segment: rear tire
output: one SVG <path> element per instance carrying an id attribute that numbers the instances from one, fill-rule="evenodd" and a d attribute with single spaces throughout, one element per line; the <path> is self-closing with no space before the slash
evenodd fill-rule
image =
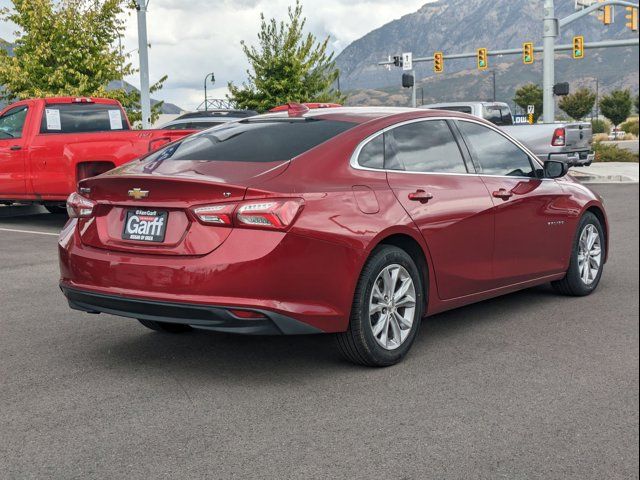
<path id="1" fill-rule="evenodd" d="M 363 268 L 355 292 L 348 330 L 343 333 L 336 334 L 338 348 L 346 359 L 357 364 L 375 367 L 384 367 L 394 365 L 403 359 L 410 349 L 418 333 L 424 310 L 424 289 L 422 277 L 415 263 L 409 254 L 398 247 L 387 245 L 381 245 L 375 249 Z"/>
<path id="2" fill-rule="evenodd" d="M 180 333 L 185 333 L 194 329 L 189 325 L 155 321 L 138 319 L 139 322 L 144 326 L 152 330 L 165 333 L 171 333 L 175 334 Z"/>
<path id="3" fill-rule="evenodd" d="M 594 214 L 587 212 L 580 220 L 575 237 L 568 271 L 563 279 L 552 283 L 553 288 L 560 294 L 568 296 L 584 296 L 589 295 L 595 291 L 601 279 L 607 248 L 604 229 L 600 221 Z"/>

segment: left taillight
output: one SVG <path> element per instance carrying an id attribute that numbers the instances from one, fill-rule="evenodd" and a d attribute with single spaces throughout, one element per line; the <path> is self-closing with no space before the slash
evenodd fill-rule
<path id="1" fill-rule="evenodd" d="M 564 128 L 556 128 L 553 135 L 552 142 L 552 146 L 565 146 L 566 138 L 566 133 Z"/>
<path id="2" fill-rule="evenodd" d="M 192 212 L 202 224 L 226 227 L 249 228 L 280 230 L 285 230 L 293 223 L 304 203 L 303 199 L 265 199 L 256 201 L 248 201 L 236 203 L 207 205 L 193 208 Z"/>
<path id="3" fill-rule="evenodd" d="M 95 205 L 96 207 L 96 202 L 82 196 L 79 193 L 75 192 L 68 197 L 66 205 L 68 216 L 71 218 L 88 218 L 93 216 Z"/>

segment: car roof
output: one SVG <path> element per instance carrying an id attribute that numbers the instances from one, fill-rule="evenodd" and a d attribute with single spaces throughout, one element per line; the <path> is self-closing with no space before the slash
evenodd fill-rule
<path id="1" fill-rule="evenodd" d="M 490 106 L 508 106 L 508 104 L 503 102 L 476 101 L 463 102 L 457 101 L 459 102 L 445 102 L 429 104 L 418 107 L 424 109 L 441 107 L 446 106 L 456 107 L 457 106 L 471 106 L 475 105 Z"/>
<path id="2" fill-rule="evenodd" d="M 421 109 L 405 107 L 340 107 L 338 108 L 314 109 L 299 115 L 299 117 L 338 121 L 345 121 L 360 124 L 382 119 L 390 119 L 395 116 L 400 120 L 415 118 L 442 117 L 443 116 L 461 118 L 476 118 L 463 113 L 452 111 Z M 268 113 L 254 118 L 256 119 L 283 118 L 287 118 L 287 112 L 278 112 L 276 113 Z"/>
<path id="3" fill-rule="evenodd" d="M 213 109 L 215 110 L 199 111 L 186 113 L 176 118 L 175 120 L 200 120 L 204 121 L 208 119 L 213 119 L 229 117 L 238 118 L 245 118 L 257 115 L 258 113 L 252 110 L 228 109 Z"/>

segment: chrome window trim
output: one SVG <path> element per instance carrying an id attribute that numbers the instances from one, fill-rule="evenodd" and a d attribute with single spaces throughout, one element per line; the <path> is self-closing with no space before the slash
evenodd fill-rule
<path id="1" fill-rule="evenodd" d="M 529 156 L 532 161 L 537 163 L 542 169 L 543 166 L 537 157 L 525 146 L 517 140 L 510 137 L 494 125 L 471 119 L 456 117 L 430 117 L 407 120 L 391 125 L 370 135 L 360 142 L 351 155 L 349 165 L 356 170 L 378 172 L 427 175 L 470 176 L 493 177 L 516 179 L 526 179 L 531 180 L 536 178 L 523 176 L 494 175 L 481 173 L 423 172 L 405 171 L 380 168 L 381 169 L 361 166 L 358 162 L 359 156 L 363 148 L 370 142 L 387 132 L 402 126 L 415 123 L 433 121 L 460 121 L 478 124 L 496 132 L 505 138 Z M 546 178 L 537 178 L 539 180 L 555 180 Z"/>

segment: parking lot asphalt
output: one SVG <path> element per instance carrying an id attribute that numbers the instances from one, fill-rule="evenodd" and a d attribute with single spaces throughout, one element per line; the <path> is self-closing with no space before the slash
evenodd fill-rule
<path id="1" fill-rule="evenodd" d="M 598 292 L 587 298 L 562 298 L 543 286 L 428 318 L 410 354 L 402 364 L 386 369 L 363 369 L 344 362 L 334 350 L 332 337 L 247 337 L 201 332 L 175 336 L 153 333 L 134 321 L 104 315 L 92 316 L 70 310 L 57 287 L 58 270 L 55 234 L 65 220 L 50 214 L 12 216 L 0 210 L 0 478 L 250 478 L 423 479 L 427 478 L 590 479 L 638 478 L 638 274 L 638 184 L 593 186 L 605 196 L 612 226 L 612 253 Z"/>

